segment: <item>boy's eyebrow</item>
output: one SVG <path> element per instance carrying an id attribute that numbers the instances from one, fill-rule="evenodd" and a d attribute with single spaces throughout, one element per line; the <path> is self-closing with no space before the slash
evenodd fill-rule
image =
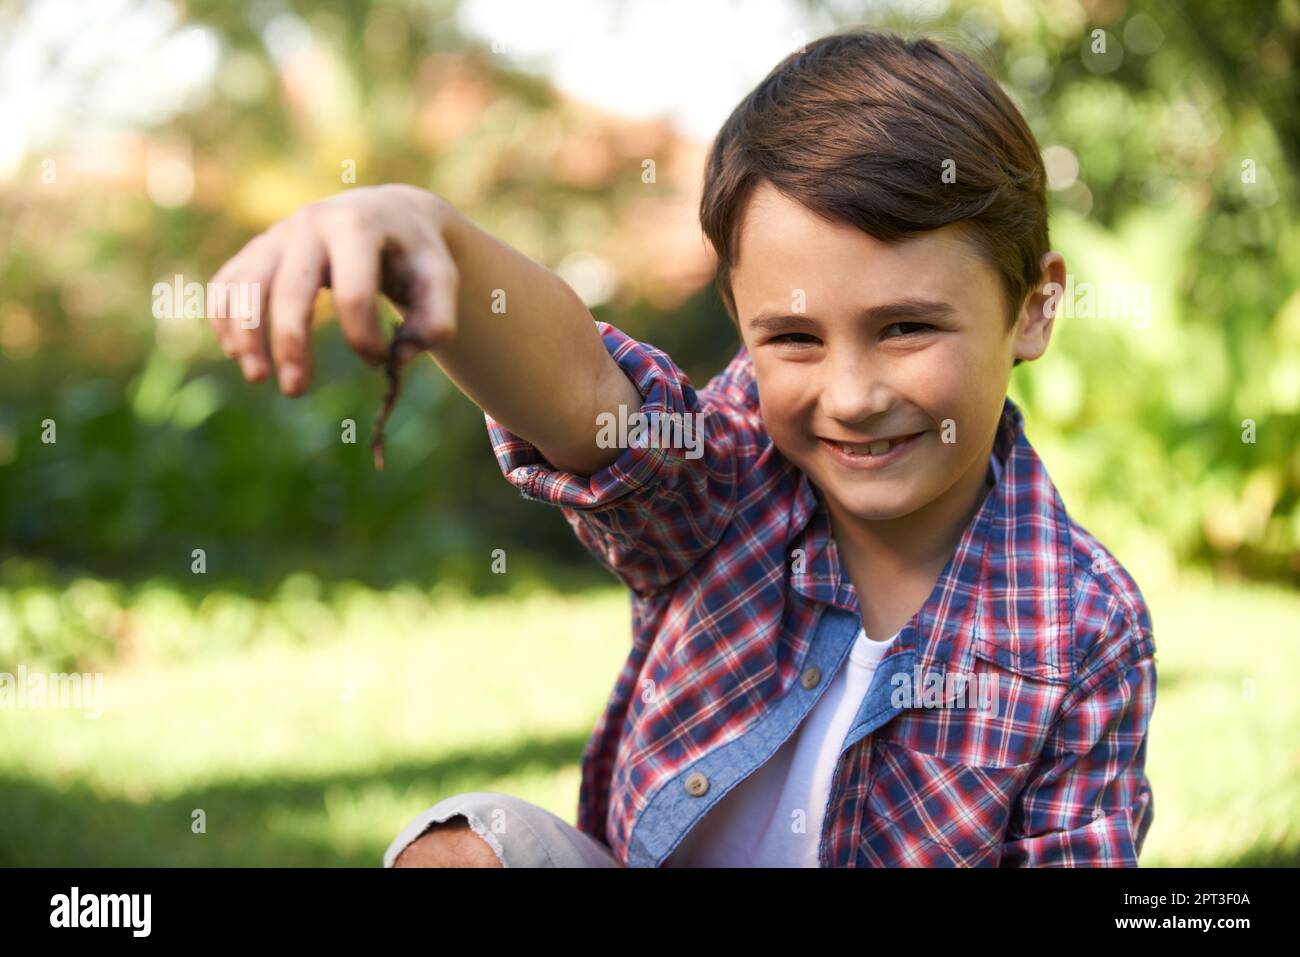
<path id="1" fill-rule="evenodd" d="M 888 318 L 897 321 L 927 318 L 946 318 L 955 314 L 955 309 L 946 302 L 916 298 L 907 298 L 876 305 L 861 311 L 860 318 L 872 321 Z M 802 328 L 815 328 L 818 324 L 815 319 L 803 314 L 795 314 L 775 309 L 766 309 L 759 312 L 749 323 L 752 330 L 759 331 L 773 331 L 777 329 Z"/>

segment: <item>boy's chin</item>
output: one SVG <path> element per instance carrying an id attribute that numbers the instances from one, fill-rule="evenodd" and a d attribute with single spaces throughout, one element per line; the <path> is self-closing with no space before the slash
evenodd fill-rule
<path id="1" fill-rule="evenodd" d="M 835 495 L 840 512 L 852 518 L 866 522 L 892 521 L 905 518 L 920 509 L 925 504 L 913 496 L 885 497 L 874 491 L 871 495 Z"/>
<path id="2" fill-rule="evenodd" d="M 927 504 L 925 496 L 915 486 L 914 480 L 894 482 L 873 482 L 872 487 L 856 486 L 851 482 L 846 482 L 841 478 L 826 485 L 820 483 L 825 498 L 835 501 L 838 511 L 849 517 L 868 522 L 889 521 L 904 518 L 914 513 Z"/>

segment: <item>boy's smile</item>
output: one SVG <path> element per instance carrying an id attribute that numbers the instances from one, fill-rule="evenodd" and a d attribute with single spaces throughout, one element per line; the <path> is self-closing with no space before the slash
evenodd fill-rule
<path id="1" fill-rule="evenodd" d="M 997 273 L 954 225 L 892 243 L 883 243 L 851 225 L 824 220 L 761 180 L 745 209 L 732 285 L 744 343 L 752 358 L 765 426 L 780 451 L 806 472 L 826 499 L 843 548 L 850 539 L 863 555 L 901 549 L 911 566 L 946 556 L 983 498 L 990 457 L 1014 358 L 1035 359 L 1045 348 L 1049 331 L 1031 300 L 1013 330 Z"/>

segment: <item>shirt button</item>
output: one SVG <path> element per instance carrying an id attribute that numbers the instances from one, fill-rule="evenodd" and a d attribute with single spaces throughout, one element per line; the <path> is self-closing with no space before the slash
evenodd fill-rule
<path id="1" fill-rule="evenodd" d="M 801 674 L 801 684 L 803 688 L 810 690 L 816 687 L 819 683 L 821 674 L 820 669 L 816 666 L 810 666 Z"/>
<path id="2" fill-rule="evenodd" d="M 685 789 L 688 794 L 694 797 L 702 796 L 708 790 L 709 784 L 707 777 L 703 774 L 699 772 L 692 772 L 685 778 Z"/>

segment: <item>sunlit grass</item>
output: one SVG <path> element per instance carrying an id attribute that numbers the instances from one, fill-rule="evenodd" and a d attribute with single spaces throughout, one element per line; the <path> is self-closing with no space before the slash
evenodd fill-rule
<path id="1" fill-rule="evenodd" d="M 579 755 L 631 642 L 627 594 L 608 589 L 576 598 L 553 595 L 477 600 L 354 593 L 340 602 L 336 623 L 310 643 L 277 639 L 249 649 L 207 654 L 193 661 L 141 662 L 107 671 L 100 718 L 72 710 L 0 711 L 0 861 L 13 864 L 63 863 L 376 864 L 395 832 L 421 810 L 451 792 L 504 789 L 542 804 L 571 822 L 575 818 Z M 206 835 L 190 832 L 195 809 L 206 812 Z"/>
<path id="2" fill-rule="evenodd" d="M 1142 858 L 1143 864 L 1205 866 L 1235 863 L 1241 856 L 1262 863 L 1300 863 L 1300 702 L 1294 686 L 1300 671 L 1300 596 L 1293 590 L 1262 586 L 1218 587 L 1196 580 L 1176 589 L 1148 594 L 1156 629 L 1158 685 L 1157 702 L 1150 732 L 1147 766 L 1155 797 L 1155 818 Z"/>
<path id="3" fill-rule="evenodd" d="M 581 750 L 606 701 L 631 640 L 627 595 L 619 589 L 469 600 L 449 591 L 326 589 L 299 582 L 265 603 L 229 596 L 204 605 L 157 587 L 120 598 L 134 637 L 123 660 L 106 659 L 102 716 L 93 719 L 76 710 L 0 711 L 0 864 L 377 865 L 392 836 L 420 811 L 451 792 L 498 789 L 535 802 L 571 822 L 575 818 Z M 1215 586 L 1195 580 L 1148 594 L 1155 620 L 1160 684 L 1147 757 L 1157 813 L 1141 859 L 1146 866 L 1295 861 L 1300 854 L 1300 704 L 1290 686 L 1300 669 L 1300 595 L 1277 588 Z M 220 621 L 264 635 L 260 641 L 220 634 Z M 10 613 L 29 599 L 10 590 L 5 597 Z M 205 816 L 206 833 L 192 832 L 196 810 Z"/>

